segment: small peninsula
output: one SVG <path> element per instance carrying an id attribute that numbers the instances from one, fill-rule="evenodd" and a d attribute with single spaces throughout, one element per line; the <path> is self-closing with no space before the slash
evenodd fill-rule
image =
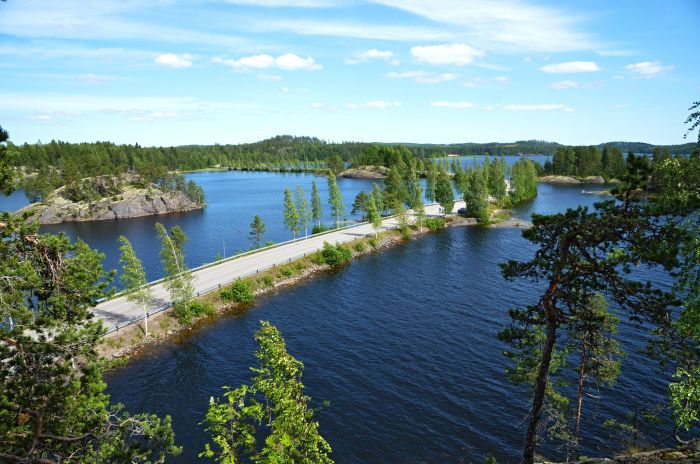
<path id="1" fill-rule="evenodd" d="M 140 176 L 135 174 L 122 174 L 120 175 L 106 175 L 87 178 L 61 187 L 48 194 L 44 200 L 27 206 L 19 210 L 16 214 L 30 213 L 29 221 L 44 224 L 55 224 L 65 222 L 94 221 L 122 219 L 196 210 L 205 208 L 204 195 L 200 187 L 193 183 L 176 182 L 153 184 L 146 181 Z"/>

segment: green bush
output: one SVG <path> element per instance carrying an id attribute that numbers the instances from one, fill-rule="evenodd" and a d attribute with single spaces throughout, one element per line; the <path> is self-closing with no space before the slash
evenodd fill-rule
<path id="1" fill-rule="evenodd" d="M 326 241 L 321 252 L 325 264 L 332 266 L 339 266 L 350 261 L 352 254 L 351 250 L 347 246 L 340 244 L 332 245 Z"/>
<path id="2" fill-rule="evenodd" d="M 264 286 L 270 287 L 274 284 L 274 280 L 272 276 L 270 275 L 266 275 L 262 278 L 262 282 Z"/>
<path id="3" fill-rule="evenodd" d="M 408 225 L 404 224 L 399 228 L 399 232 L 403 239 L 406 240 L 410 240 L 412 237 L 412 231 L 410 227 Z"/>
<path id="4" fill-rule="evenodd" d="M 368 243 L 372 248 L 376 248 L 379 246 L 379 242 L 377 238 L 371 237 L 373 238 L 368 239 Z"/>
<path id="5" fill-rule="evenodd" d="M 292 277 L 294 274 L 294 272 L 292 268 L 288 266 L 287 266 L 280 268 L 280 272 L 283 277 L 288 278 Z"/>
<path id="6" fill-rule="evenodd" d="M 221 297 L 224 302 L 233 303 L 251 303 L 254 299 L 253 286 L 249 281 L 238 278 L 230 286 L 221 291 Z"/>
<path id="7" fill-rule="evenodd" d="M 361 253 L 365 251 L 365 243 L 361 241 L 359 242 L 357 242 L 353 247 L 356 252 Z"/>
<path id="8" fill-rule="evenodd" d="M 312 229 L 312 235 L 328 231 L 333 229 L 326 227 L 327 226 L 320 224 L 322 225 L 314 225 Z"/>
<path id="9" fill-rule="evenodd" d="M 189 300 L 191 301 L 176 305 L 174 309 L 174 314 L 178 321 L 179 322 L 184 325 L 189 325 L 194 318 L 205 315 L 212 315 L 216 313 L 216 309 L 212 302 L 204 302 L 197 300 Z"/>
<path id="10" fill-rule="evenodd" d="M 446 223 L 445 219 L 441 217 L 434 217 L 432 218 L 427 218 L 424 222 L 424 224 L 429 230 L 434 231 L 439 230 L 444 228 Z"/>

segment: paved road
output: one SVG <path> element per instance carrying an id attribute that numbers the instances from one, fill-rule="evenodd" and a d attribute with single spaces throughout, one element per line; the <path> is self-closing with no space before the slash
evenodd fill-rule
<path id="1" fill-rule="evenodd" d="M 201 295 L 227 284 L 240 277 L 248 276 L 302 257 L 320 250 L 324 242 L 335 243 L 343 243 L 374 234 L 374 230 L 370 224 L 364 223 L 356 226 L 317 236 L 311 236 L 305 239 L 229 260 L 194 272 L 194 288 L 196 293 Z M 122 296 L 102 302 L 94 309 L 94 313 L 101 319 L 110 331 L 118 327 L 122 327 L 143 316 L 143 310 Z M 153 312 L 162 307 L 169 306 L 171 302 L 168 292 L 160 282 L 151 286 L 155 302 Z M 381 230 L 396 228 L 398 223 L 393 217 L 383 221 Z M 427 205 L 425 215 L 432 216 L 440 215 L 440 207 L 436 205 Z M 457 202 L 453 211 L 464 206 L 464 202 Z"/>

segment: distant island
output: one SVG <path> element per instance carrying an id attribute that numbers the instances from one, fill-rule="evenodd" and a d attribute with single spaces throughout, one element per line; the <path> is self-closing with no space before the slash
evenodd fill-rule
<path id="1" fill-rule="evenodd" d="M 186 184 L 181 176 L 174 175 L 169 177 L 170 182 L 163 182 L 159 185 L 145 181 L 142 177 L 136 174 L 122 174 L 120 175 L 105 175 L 82 179 L 63 186 L 46 195 L 41 201 L 34 203 L 19 210 L 17 214 L 30 213 L 29 221 L 44 224 L 53 224 L 67 222 L 113 220 L 196 210 L 205 207 L 203 192 L 195 183 Z"/>

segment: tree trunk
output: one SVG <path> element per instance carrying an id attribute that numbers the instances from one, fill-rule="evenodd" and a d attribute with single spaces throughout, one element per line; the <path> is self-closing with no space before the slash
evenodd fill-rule
<path id="1" fill-rule="evenodd" d="M 145 336 L 147 339 L 149 334 L 148 331 L 148 310 L 147 306 L 144 306 L 144 328 Z"/>
<path id="2" fill-rule="evenodd" d="M 578 451 L 580 432 L 580 422 L 582 410 L 583 390 L 584 386 L 585 368 L 585 360 L 587 355 L 585 347 L 582 347 L 579 369 L 578 375 L 577 402 L 577 408 L 575 420 L 574 445 L 572 451 L 572 457 L 575 462 L 576 460 L 576 455 Z"/>
<path id="3" fill-rule="evenodd" d="M 555 312 L 552 308 L 547 310 L 547 334 L 535 386 L 533 401 L 522 459 L 522 464 L 533 464 L 537 438 L 537 431 L 543 406 L 548 379 L 549 370 L 553 351 L 556 339 L 557 322 Z"/>

